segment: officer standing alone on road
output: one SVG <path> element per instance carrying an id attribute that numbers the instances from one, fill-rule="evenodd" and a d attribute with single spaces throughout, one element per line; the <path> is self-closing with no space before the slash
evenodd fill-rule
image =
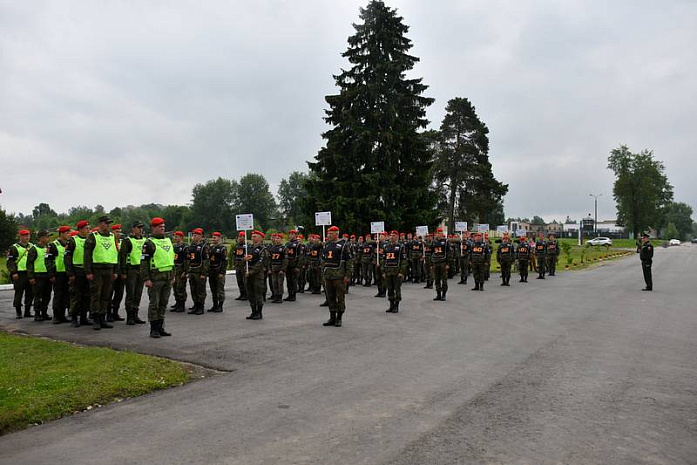
<path id="1" fill-rule="evenodd" d="M 652 291 L 653 287 L 652 274 L 652 262 L 654 250 L 648 234 L 643 234 L 642 239 L 642 245 L 640 253 L 640 258 L 642 265 L 643 274 L 646 285 L 647 286 L 641 290 L 646 291 Z"/>

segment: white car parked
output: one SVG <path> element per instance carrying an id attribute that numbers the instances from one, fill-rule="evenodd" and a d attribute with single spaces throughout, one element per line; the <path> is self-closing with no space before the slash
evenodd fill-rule
<path id="1" fill-rule="evenodd" d="M 681 245 L 681 241 L 677 239 L 672 239 L 669 241 L 669 245 L 672 246 L 677 246 Z"/>
<path id="2" fill-rule="evenodd" d="M 608 247 L 613 245 L 613 243 L 611 239 L 606 237 L 598 237 L 587 241 L 586 244 L 590 245 L 591 246 L 608 246 Z"/>

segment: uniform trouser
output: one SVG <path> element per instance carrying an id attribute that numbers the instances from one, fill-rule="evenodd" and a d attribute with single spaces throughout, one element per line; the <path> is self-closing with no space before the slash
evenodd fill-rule
<path id="1" fill-rule="evenodd" d="M 546 271 L 546 258 L 543 254 L 543 256 L 537 256 L 536 258 L 537 270 L 540 275 L 544 275 Z"/>
<path id="2" fill-rule="evenodd" d="M 362 272 L 362 267 L 360 266 L 355 266 L 354 268 L 354 272 L 353 277 L 355 282 L 359 284 L 361 283 L 362 275 L 361 270 Z M 358 263 L 360 263 L 360 258 L 358 258 Z"/>
<path id="3" fill-rule="evenodd" d="M 120 275 L 114 280 L 111 300 L 111 308 L 116 312 L 119 308 L 123 299 L 126 282 L 126 280 L 122 279 Z"/>
<path id="4" fill-rule="evenodd" d="M 154 272 L 151 278 L 152 286 L 147 291 L 149 299 L 148 312 L 148 321 L 164 321 L 167 307 L 172 288 L 173 271 L 167 272 Z"/>
<path id="5" fill-rule="evenodd" d="M 644 279 L 646 284 L 646 288 L 651 289 L 652 289 L 653 285 L 652 278 L 652 262 L 650 261 L 643 261 L 642 263 L 642 267 Z"/>
<path id="6" fill-rule="evenodd" d="M 144 282 L 139 267 L 131 266 L 129 265 L 127 270 L 126 287 L 126 293 L 125 306 L 127 311 L 137 311 L 140 305 L 144 286 Z"/>
<path id="7" fill-rule="evenodd" d="M 22 306 L 22 301 L 23 299 L 26 310 L 30 308 L 34 299 L 33 289 L 28 279 L 26 271 L 18 271 L 18 280 L 13 281 L 14 293 L 13 307 L 17 308 Z"/>
<path id="8" fill-rule="evenodd" d="M 86 316 L 89 309 L 91 300 L 90 285 L 90 281 L 88 281 L 84 272 L 79 272 L 74 275 L 74 283 L 69 287 L 70 299 L 70 313 L 73 319 L 77 318 L 81 316 Z"/>
<path id="9" fill-rule="evenodd" d="M 311 264 L 309 269 L 308 276 L 311 291 L 321 291 L 321 268 L 319 263 L 315 264 Z"/>
<path id="10" fill-rule="evenodd" d="M 447 269 L 446 271 L 447 262 L 441 262 L 433 263 L 433 269 L 435 284 L 435 288 L 437 292 L 447 292 L 448 288 L 447 279 Z"/>
<path id="11" fill-rule="evenodd" d="M 189 271 L 189 280 L 190 288 L 192 299 L 195 304 L 204 305 L 206 298 L 206 279 L 205 274 L 202 278 L 200 271 Z"/>
<path id="12" fill-rule="evenodd" d="M 265 290 L 264 275 L 260 273 L 258 276 L 250 277 L 246 278 L 247 295 L 250 305 L 253 310 L 257 309 L 261 306 L 263 306 L 263 297 Z"/>
<path id="13" fill-rule="evenodd" d="M 375 275 L 375 279 L 377 287 L 379 292 L 383 292 L 385 289 L 385 279 L 384 279 L 381 271 L 377 270 L 374 271 Z"/>
<path id="14" fill-rule="evenodd" d="M 51 297 L 51 293 L 52 287 L 49 276 L 45 275 L 46 276 L 35 276 L 35 283 L 32 287 L 34 296 L 34 308 L 37 315 L 40 311 L 44 316 L 47 312 Z"/>
<path id="15" fill-rule="evenodd" d="M 269 272 L 269 277 L 271 292 L 273 296 L 277 296 L 281 297 L 284 293 L 284 282 L 285 274 L 281 273 L 280 267 L 275 270 L 273 266 Z"/>
<path id="16" fill-rule="evenodd" d="M 90 282 L 90 291 L 91 299 L 90 310 L 93 315 L 105 315 L 107 311 L 110 301 L 113 279 L 113 267 L 107 268 L 96 268 L 92 270 L 93 278 Z"/>
<path id="17" fill-rule="evenodd" d="M 427 259 L 424 264 L 424 277 L 427 282 L 432 282 L 433 280 L 433 262 L 429 259 Z"/>
<path id="18" fill-rule="evenodd" d="M 411 258 L 410 257 L 411 271 L 411 276 L 412 280 L 419 282 L 422 278 L 421 273 L 421 256 L 416 256 Z"/>
<path id="19" fill-rule="evenodd" d="M 452 260 L 448 260 L 447 264 L 449 265 L 449 269 L 447 271 L 447 278 L 450 279 L 454 277 L 455 273 L 455 264 L 457 260 L 455 259 L 450 259 Z"/>
<path id="20" fill-rule="evenodd" d="M 518 262 L 518 266 L 519 272 L 521 279 L 527 279 L 528 275 L 529 268 L 529 264 L 528 260 L 519 260 Z"/>
<path id="21" fill-rule="evenodd" d="M 286 280 L 289 297 L 295 295 L 298 289 L 298 285 L 299 269 L 296 265 L 289 265 L 286 274 L 287 278 Z M 280 293 L 282 295 L 282 288 Z"/>
<path id="22" fill-rule="evenodd" d="M 325 279 L 325 289 L 329 310 L 341 314 L 345 313 L 345 300 L 346 286 L 342 279 Z"/>
<path id="23" fill-rule="evenodd" d="M 174 273 L 174 278 L 173 291 L 176 302 L 185 302 L 187 299 L 187 293 L 186 288 L 187 280 L 182 276 L 184 273 L 184 268 L 181 266 L 175 268 Z"/>
<path id="24" fill-rule="evenodd" d="M 484 282 L 486 274 L 486 270 L 487 262 L 472 262 L 472 272 L 475 283 L 480 283 Z"/>
<path id="25" fill-rule="evenodd" d="M 362 275 L 366 285 L 370 285 L 372 283 L 373 277 L 373 267 L 372 263 L 368 262 L 362 262 L 361 265 Z"/>
<path id="26" fill-rule="evenodd" d="M 491 264 L 490 260 L 485 262 L 484 273 L 484 280 L 488 280 L 490 276 Z"/>
<path id="27" fill-rule="evenodd" d="M 504 282 L 506 282 L 510 279 L 511 273 L 511 265 L 512 265 L 511 261 L 502 261 L 501 263 L 500 261 L 501 272 L 501 276 Z"/>
<path id="28" fill-rule="evenodd" d="M 53 302 L 52 306 L 54 314 L 65 315 L 65 310 L 70 306 L 69 293 L 69 284 L 68 277 L 66 272 L 57 272 L 55 276 L 55 281 L 53 285 Z"/>
<path id="29" fill-rule="evenodd" d="M 224 289 L 226 277 L 224 269 L 221 275 L 218 270 L 214 270 L 210 272 L 208 279 L 212 298 L 213 302 L 222 303 L 225 301 L 225 289 Z"/>
<path id="30" fill-rule="evenodd" d="M 556 269 L 556 265 L 557 257 L 556 255 L 550 255 L 549 257 L 548 255 L 546 262 L 547 272 L 551 274 L 554 274 Z"/>
<path id="31" fill-rule="evenodd" d="M 245 275 L 246 271 L 245 266 L 239 267 L 241 266 L 236 266 L 235 269 L 236 279 L 238 287 L 240 294 L 240 296 L 245 297 L 247 296 L 246 281 Z"/>
<path id="32" fill-rule="evenodd" d="M 307 282 L 307 268 L 305 265 L 298 267 L 298 285 L 297 290 L 304 290 L 306 286 Z"/>
<path id="33" fill-rule="evenodd" d="M 461 280 L 466 281 L 469 275 L 469 271 L 470 263 L 468 258 L 462 258 L 462 256 L 459 260 L 460 264 L 460 272 Z"/>
<path id="34" fill-rule="evenodd" d="M 402 300 L 401 293 L 402 278 L 399 275 L 399 271 L 394 271 L 388 269 L 385 274 L 385 279 L 387 290 L 388 296 L 388 300 L 396 302 L 400 302 Z"/>

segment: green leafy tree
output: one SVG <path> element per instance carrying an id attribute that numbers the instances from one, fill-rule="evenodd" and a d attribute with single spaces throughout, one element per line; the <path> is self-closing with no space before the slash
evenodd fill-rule
<path id="1" fill-rule="evenodd" d="M 35 206 L 32 212 L 33 222 L 33 227 L 38 230 L 50 230 L 55 229 L 58 225 L 58 214 L 46 203 L 40 203 L 39 205 Z"/>
<path id="2" fill-rule="evenodd" d="M 447 103 L 445 116 L 442 121 L 439 132 L 436 136 L 434 168 L 433 172 L 436 185 L 440 187 L 445 200 L 440 204 L 445 206 L 449 230 L 454 230 L 455 215 L 466 221 L 494 224 L 501 224 L 504 219 L 502 199 L 509 187 L 497 181 L 494 176 L 488 155 L 489 148 L 488 129 L 478 116 L 474 107 L 467 98 L 453 98 Z"/>
<path id="3" fill-rule="evenodd" d="M 681 240 L 687 240 L 690 236 L 692 232 L 692 227 L 693 223 L 692 219 L 693 209 L 687 204 L 679 202 L 673 202 L 669 204 L 666 213 L 666 221 L 673 224 L 676 228 L 679 234 L 673 238 L 678 238 Z"/>
<path id="4" fill-rule="evenodd" d="M 667 226 L 663 231 L 663 239 L 667 240 L 679 238 L 680 234 L 675 224 L 671 222 L 667 224 Z"/>
<path id="5" fill-rule="evenodd" d="M 531 224 L 540 225 L 545 225 L 546 223 L 543 218 L 539 217 L 540 216 L 535 215 L 531 221 Z"/>
<path id="6" fill-rule="evenodd" d="M 663 163 L 653 158 L 653 152 L 649 150 L 643 150 L 639 153 L 632 153 L 626 145 L 622 145 L 612 150 L 608 160 L 608 168 L 613 171 L 616 177 L 613 190 L 613 195 L 617 205 L 618 221 L 625 225 L 633 232 L 635 237 L 650 227 L 658 229 L 664 224 L 666 210 L 673 198 L 672 186 L 668 181 Z"/>
<path id="7" fill-rule="evenodd" d="M 282 179 L 279 185 L 278 194 L 280 212 L 287 224 L 301 224 L 306 226 L 310 226 L 314 224 L 313 212 L 309 211 L 310 206 L 308 201 L 309 197 L 307 186 L 309 175 L 305 173 L 294 171 L 289 175 L 288 179 Z"/>
<path id="8" fill-rule="evenodd" d="M 308 180 L 309 203 L 307 211 L 332 211 L 334 221 L 345 229 L 356 232 L 367 231 L 370 221 L 385 221 L 388 227 L 410 229 L 417 225 L 434 225 L 438 219 L 435 194 L 431 188 L 431 154 L 426 139 L 421 132 L 428 124 L 425 111 L 434 100 L 422 95 L 428 87 L 418 79 L 406 79 L 406 73 L 412 70 L 418 58 L 408 53 L 413 43 L 405 36 L 409 29 L 395 10 L 386 6 L 384 2 L 373 0 L 360 12 L 361 24 L 354 24 L 355 32 L 348 40 L 349 48 L 342 54 L 352 66 L 334 77 L 339 93 L 325 97 L 329 106 L 324 120 L 332 127 L 323 134 L 326 144 L 308 165 L 317 178 Z"/>
<path id="9" fill-rule="evenodd" d="M 16 241 L 18 230 L 18 226 L 13 216 L 9 215 L 0 207 L 0 251 L 5 251 Z"/>
<path id="10" fill-rule="evenodd" d="M 235 213 L 233 207 L 239 186 L 236 181 L 219 177 L 218 179 L 195 185 L 192 191 L 192 197 L 191 214 L 186 228 L 202 227 L 206 233 L 217 230 L 229 235 L 235 230 Z"/>
<path id="11" fill-rule="evenodd" d="M 271 222 L 278 219 L 278 215 L 277 206 L 274 198 L 270 191 L 269 184 L 263 175 L 253 173 L 249 173 L 240 178 L 235 190 L 234 205 L 235 214 L 246 214 L 251 213 L 254 215 L 255 225 L 259 225 L 262 228 L 268 227 Z M 233 222 L 232 226 L 235 227 L 235 217 L 233 216 Z"/>

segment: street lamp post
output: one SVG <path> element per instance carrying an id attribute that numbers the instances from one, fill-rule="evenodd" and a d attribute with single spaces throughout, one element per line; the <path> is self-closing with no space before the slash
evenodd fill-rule
<path id="1" fill-rule="evenodd" d="M 597 199 L 602 196 L 602 192 L 601 194 L 593 195 L 595 194 L 590 194 L 588 195 L 594 198 L 595 213 L 594 222 L 594 232 L 596 237 L 598 236 L 597 227 Z"/>

